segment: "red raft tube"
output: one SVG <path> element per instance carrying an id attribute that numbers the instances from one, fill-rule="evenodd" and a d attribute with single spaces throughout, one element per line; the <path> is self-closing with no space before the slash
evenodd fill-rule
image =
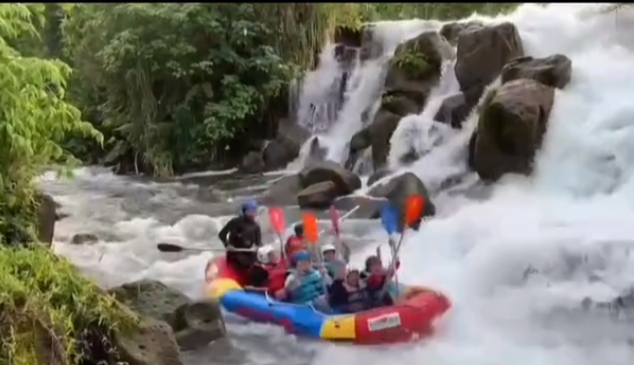
<path id="1" fill-rule="evenodd" d="M 224 257 L 217 257 L 211 262 L 206 273 L 208 294 L 220 302 L 225 310 L 254 321 L 275 324 L 284 327 L 287 332 L 302 336 L 329 341 L 346 342 L 361 345 L 373 345 L 406 342 L 423 338 L 433 334 L 433 322 L 447 311 L 452 306 L 447 297 L 431 289 L 415 286 L 405 286 L 402 295 L 393 306 L 378 308 L 352 314 L 335 315 L 318 312 L 311 306 L 281 302 L 260 294 L 244 291 L 240 276 L 226 261 Z"/>

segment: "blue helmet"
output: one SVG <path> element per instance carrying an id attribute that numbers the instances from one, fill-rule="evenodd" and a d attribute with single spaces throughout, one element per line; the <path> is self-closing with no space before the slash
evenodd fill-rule
<path id="1" fill-rule="evenodd" d="M 254 200 L 250 200 L 245 202 L 242 204 L 242 211 L 243 213 L 250 210 L 257 210 L 258 208 L 258 203 Z"/>
<path id="2" fill-rule="evenodd" d="M 306 261 L 310 260 L 310 254 L 306 251 L 302 250 L 295 253 L 292 257 L 292 259 L 295 264 L 299 261 Z"/>

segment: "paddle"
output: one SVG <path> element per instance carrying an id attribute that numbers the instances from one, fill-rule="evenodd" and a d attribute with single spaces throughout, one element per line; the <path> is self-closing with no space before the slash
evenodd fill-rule
<path id="1" fill-rule="evenodd" d="M 389 244 L 391 257 L 391 260 L 395 259 L 396 255 L 395 248 L 392 240 L 392 236 L 399 231 L 399 217 L 398 210 L 389 202 L 385 202 L 387 203 L 382 204 L 380 211 L 381 223 L 383 227 L 388 235 Z M 381 255 L 380 244 L 377 248 L 377 256 L 381 259 Z M 396 273 L 394 275 L 395 281 L 398 287 L 398 279 Z"/>
<path id="2" fill-rule="evenodd" d="M 312 244 L 312 249 L 316 252 L 316 256 L 318 259 L 318 263 L 321 268 L 323 268 L 324 264 L 322 255 L 321 251 L 317 245 L 319 238 L 319 233 L 317 219 L 315 215 L 311 213 L 304 213 L 302 216 L 302 221 L 304 229 L 304 235 L 308 241 Z M 324 283 L 324 292 L 328 291 L 327 290 L 325 282 Z"/>
<path id="3" fill-rule="evenodd" d="M 286 261 L 286 254 L 284 248 L 284 243 L 282 238 L 282 234 L 284 233 L 286 227 L 284 213 L 282 209 L 278 207 L 269 207 L 268 211 L 270 223 L 273 230 L 277 235 L 279 239 L 280 243 L 280 250 L 282 258 Z"/>
<path id="4" fill-rule="evenodd" d="M 336 241 L 339 244 L 342 256 L 346 264 L 348 264 L 350 259 L 351 251 L 349 247 L 346 243 L 341 240 L 340 236 L 340 232 L 339 223 L 342 218 L 340 218 L 339 214 L 335 207 L 331 206 L 329 210 L 330 217 Z M 344 218 L 350 215 L 349 212 Z"/>
<path id="5" fill-rule="evenodd" d="M 226 249 L 222 248 L 188 248 L 173 244 L 165 243 L 157 243 L 157 249 L 162 252 L 179 252 L 188 251 L 205 252 L 210 251 L 227 252 L 225 251 L 234 252 L 255 252 L 255 249 L 250 249 L 230 248 Z"/>
<path id="6" fill-rule="evenodd" d="M 423 210 L 425 202 L 422 196 L 418 195 L 412 195 L 407 199 L 403 227 L 400 238 L 396 247 L 393 252 L 393 256 L 387 271 L 393 271 L 402 243 L 406 229 L 410 227 L 416 223 L 419 219 Z M 388 212 L 389 215 L 393 212 Z M 398 284 L 397 287 L 398 290 Z"/>

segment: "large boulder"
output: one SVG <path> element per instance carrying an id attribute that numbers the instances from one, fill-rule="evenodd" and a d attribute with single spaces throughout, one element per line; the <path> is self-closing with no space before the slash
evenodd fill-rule
<path id="1" fill-rule="evenodd" d="M 302 187 L 306 187 L 323 182 L 331 181 L 336 187 L 337 196 L 340 196 L 350 194 L 361 187 L 361 179 L 353 173 L 347 170 L 343 166 L 331 161 L 325 161 L 323 162 L 310 164 L 301 171 L 299 175 Z"/>
<path id="2" fill-rule="evenodd" d="M 262 159 L 266 170 L 273 170 L 283 168 L 290 162 L 296 158 L 299 154 L 300 146 L 296 141 L 280 133 L 276 138 L 267 143 L 262 152 Z"/>
<path id="3" fill-rule="evenodd" d="M 350 218 L 363 219 L 375 219 L 380 218 L 380 210 L 381 206 L 386 200 L 397 206 L 404 217 L 405 205 L 408 197 L 412 195 L 420 195 L 424 197 L 427 204 L 420 217 L 435 215 L 435 206 L 431 200 L 424 184 L 415 174 L 409 172 L 393 178 L 385 183 L 372 187 L 369 192 L 368 196 L 355 196 L 341 197 L 334 202 L 334 206 L 338 209 L 343 210 L 352 210 L 358 206 L 357 210 L 351 214 Z"/>
<path id="4" fill-rule="evenodd" d="M 501 79 L 503 83 L 523 78 L 532 79 L 550 87 L 562 89 L 570 82 L 572 70 L 572 61 L 564 55 L 556 54 L 551 56 L 543 58 L 535 58 L 528 56 L 517 58 L 506 64 L 502 70 Z"/>
<path id="5" fill-rule="evenodd" d="M 273 183 L 269 189 L 266 195 L 262 200 L 262 203 L 266 205 L 295 205 L 297 201 L 296 196 L 303 188 L 299 175 L 300 174 L 294 174 L 285 176 Z"/>
<path id="6" fill-rule="evenodd" d="M 473 21 L 467 22 L 455 22 L 447 23 L 441 28 L 440 33 L 452 46 L 456 46 L 458 41 L 459 34 L 463 31 L 467 30 L 470 28 L 483 26 L 481 22 Z"/>
<path id="7" fill-rule="evenodd" d="M 383 54 L 383 43 L 379 37 L 375 37 L 375 33 L 376 25 L 372 24 L 367 24 L 362 27 L 361 34 L 361 48 L 359 53 L 359 57 L 361 61 L 365 61 L 378 58 Z"/>
<path id="8" fill-rule="evenodd" d="M 463 123 L 469 115 L 473 107 L 470 103 L 468 103 L 464 93 L 460 92 L 444 98 L 439 110 L 433 119 L 439 122 L 448 124 L 455 129 L 461 129 Z"/>
<path id="9" fill-rule="evenodd" d="M 243 158 L 239 166 L 238 165 L 238 170 L 244 173 L 250 174 L 254 174 L 261 173 L 265 171 L 265 164 L 263 158 L 262 153 L 257 151 L 252 151 L 243 157 Z"/>
<path id="10" fill-rule="evenodd" d="M 485 87 L 496 79 L 500 74 L 504 65 L 513 59 L 524 56 L 524 51 L 521 38 L 516 27 L 512 23 L 506 22 L 493 26 L 471 25 L 459 31 L 457 42 L 457 58 L 455 66 L 456 77 L 470 105 L 475 105 Z"/>
<path id="11" fill-rule="evenodd" d="M 376 182 L 385 177 L 395 172 L 388 168 L 383 168 L 378 170 L 377 170 L 371 175 L 370 176 L 367 181 L 367 186 L 371 186 Z"/>
<path id="12" fill-rule="evenodd" d="M 435 215 L 436 211 L 435 206 L 431 200 L 427 189 L 422 181 L 414 173 L 407 172 L 392 179 L 384 184 L 373 187 L 369 192 L 370 197 L 385 198 L 398 207 L 401 216 L 405 216 L 407 200 L 411 195 L 419 195 L 423 197 L 426 203 L 420 217 L 431 216 Z M 419 221 L 415 226 L 417 230 Z"/>
<path id="13" fill-rule="evenodd" d="M 409 114 L 418 114 L 424 106 L 433 87 L 437 85 L 440 78 L 442 61 L 454 57 L 452 48 L 438 32 L 426 32 L 398 46 L 393 57 L 389 63 L 385 81 L 384 92 L 381 101 L 381 105 L 368 129 L 372 148 L 374 169 L 382 168 L 386 163 L 389 147 L 389 141 L 401 118 Z"/>
<path id="14" fill-rule="evenodd" d="M 127 334 L 116 332 L 112 341 L 121 360 L 130 365 L 181 365 L 180 352 L 171 327 L 163 321 L 146 316 L 142 316 L 137 330 Z"/>
<path id="15" fill-rule="evenodd" d="M 527 174 L 531 172 L 535 151 L 540 147 L 554 101 L 554 89 L 531 79 L 520 79 L 506 83 L 488 95 L 479 118 L 475 140 L 473 162 L 476 171 L 483 180 L 495 180 L 507 173 L 520 173 Z"/>
<path id="16" fill-rule="evenodd" d="M 216 301 L 192 302 L 181 293 L 157 281 L 141 281 L 122 285 L 111 290 L 117 299 L 141 314 L 167 323 L 173 331 L 177 342 L 181 349 L 188 350 L 208 345 L 208 343 L 225 336 L 225 326 L 219 305 Z"/>
<path id="17" fill-rule="evenodd" d="M 47 194 L 38 194 L 36 196 L 36 201 L 38 205 L 37 216 L 38 219 L 37 224 L 37 233 L 39 241 L 50 246 L 53 240 L 55 223 L 57 219 L 56 211 L 57 205 L 51 196 Z"/>
<path id="18" fill-rule="evenodd" d="M 337 186 L 331 181 L 325 181 L 311 185 L 301 191 L 297 195 L 297 202 L 300 208 L 319 209 L 327 209 L 337 197 Z"/>

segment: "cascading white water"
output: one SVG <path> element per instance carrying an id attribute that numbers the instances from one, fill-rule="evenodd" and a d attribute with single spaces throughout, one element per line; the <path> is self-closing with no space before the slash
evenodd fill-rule
<path id="1" fill-rule="evenodd" d="M 617 23 L 614 15 L 599 15 L 600 5 L 553 4 L 547 7 L 524 5 L 508 16 L 480 19 L 486 22 L 512 21 L 518 28 L 527 53 L 538 58 L 561 52 L 573 61 L 572 81 L 565 90 L 557 92 L 547 134 L 532 177 L 507 176 L 495 185 L 486 200 L 441 192 L 434 196 L 439 215 L 428 221 L 418 233 L 408 232 L 401 253 L 400 282 L 430 286 L 449 295 L 454 307 L 439 324 L 437 335 L 425 341 L 391 348 L 376 348 L 300 343 L 272 325 L 229 326 L 237 346 L 250 352 L 247 364 L 290 364 L 439 365 L 627 365 L 634 355 L 626 340 L 634 335 L 633 325 L 614 323 L 603 315 L 579 312 L 580 301 L 587 296 L 597 300 L 609 299 L 634 283 L 634 260 L 625 250 L 607 247 L 611 242 L 634 242 L 634 108 L 629 97 L 634 91 L 634 14 L 622 10 Z M 72 216 L 56 224 L 56 251 L 68 256 L 78 265 L 97 272 L 94 276 L 113 284 L 142 277 L 158 278 L 195 296 L 202 295 L 202 270 L 210 254 L 193 255 L 186 258 L 156 254 L 155 243 L 162 240 L 206 247 L 224 218 L 210 218 L 198 213 L 198 197 L 181 193 L 188 186 L 141 183 L 103 173 L 92 175 L 83 170 L 74 183 L 43 183 Z M 472 116 L 461 131 L 445 131 L 436 145 L 421 134 L 412 142 L 427 152 L 419 161 L 399 171 L 411 170 L 432 187 L 454 174 L 466 173 L 466 145 L 477 120 Z M 352 107 L 355 93 L 361 94 L 364 78 L 374 76 L 369 70 L 348 98 L 330 140 L 343 151 L 359 120 L 342 118 L 348 106 L 352 116 L 363 111 Z M 405 117 L 393 138 L 390 164 L 398 167 L 396 144 L 406 136 L 407 123 L 425 133 L 431 131 L 434 105 L 440 98 L 432 98 L 421 115 Z M 388 23 L 383 43 L 395 45 L 428 27 L 438 29 L 437 22 L 408 21 Z M 355 265 L 387 239 L 376 221 L 359 222 L 361 239 L 369 241 L 369 248 L 352 256 Z M 113 235 L 111 241 L 92 246 L 74 246 L 66 243 L 72 234 L 87 231 Z M 164 214 L 180 211 L 190 213 L 173 224 L 156 220 L 148 207 L 160 206 Z M 526 282 L 523 274 L 529 266 L 539 273 Z M 267 337 L 258 344 L 246 340 L 262 333 Z M 452 86 L 451 73 L 444 72 L 443 81 Z M 357 105 L 373 105 L 370 95 L 366 101 L 359 100 Z M 452 90 L 438 87 L 438 96 Z M 466 183 L 477 180 L 472 173 Z M 342 226 L 350 230 L 352 221 Z M 142 208 L 134 207 L 137 198 Z"/>
<path id="2" fill-rule="evenodd" d="M 387 362 L 403 364 L 462 364 L 490 365 L 516 363 L 528 365 L 630 364 L 634 353 L 628 342 L 634 335 L 632 324 L 613 321 L 604 314 L 580 311 L 580 302 L 585 296 L 597 300 L 608 300 L 634 284 L 634 257 L 616 244 L 634 246 L 634 109 L 629 96 L 634 92 L 634 16 L 631 10 L 620 11 L 617 28 L 614 14 L 600 14 L 603 4 L 553 4 L 547 7 L 524 5 L 510 15 L 493 19 L 479 18 L 488 23 L 510 20 L 517 25 L 527 54 L 538 58 L 561 52 L 573 61 L 573 79 L 565 90 L 557 92 L 548 132 L 536 162 L 536 170 L 532 177 L 508 176 L 494 186 L 492 196 L 484 202 L 458 198 L 460 203 L 441 206 L 439 216 L 427 222 L 419 232 L 407 234 L 403 247 L 401 281 L 429 285 L 448 294 L 453 300 L 453 309 L 441 323 L 437 336 L 422 344 L 377 352 L 372 350 L 332 348 L 320 353 L 316 364 L 337 363 L 383 364 Z M 466 142 L 476 120 L 473 116 L 464 130 L 431 151 L 409 169 L 427 182 L 465 169 Z M 523 276 L 527 267 L 535 268 L 540 273 L 526 282 Z M 385 234 L 376 231 L 377 244 L 385 239 Z M 426 124 L 424 113 L 412 118 Z M 441 193 L 437 201 L 448 198 Z"/>

